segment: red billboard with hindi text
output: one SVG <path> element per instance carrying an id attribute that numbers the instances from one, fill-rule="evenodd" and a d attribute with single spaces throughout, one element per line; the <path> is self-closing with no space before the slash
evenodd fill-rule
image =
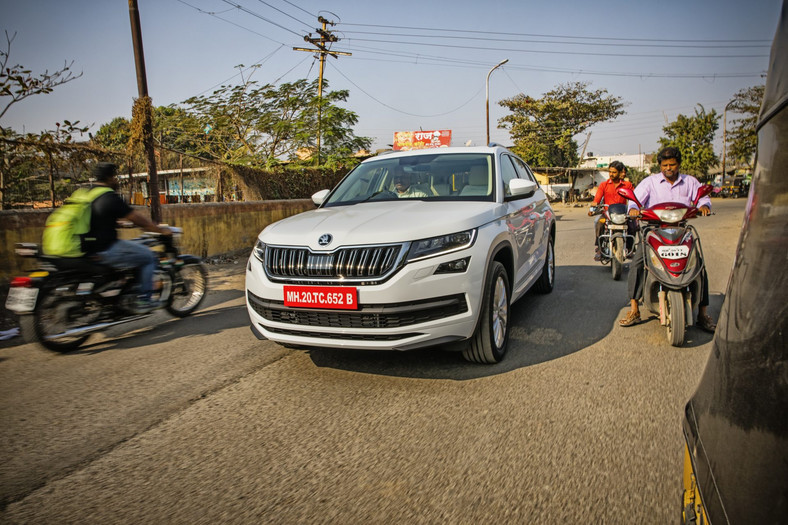
<path id="1" fill-rule="evenodd" d="M 451 142 L 451 130 L 432 130 L 428 131 L 403 131 L 394 133 L 393 150 L 406 150 L 449 147 Z"/>

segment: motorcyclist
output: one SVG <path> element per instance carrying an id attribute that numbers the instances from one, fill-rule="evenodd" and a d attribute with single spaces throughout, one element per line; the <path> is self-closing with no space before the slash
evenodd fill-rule
<path id="1" fill-rule="evenodd" d="M 92 173 L 96 185 L 110 187 L 113 191 L 105 193 L 94 200 L 91 205 L 91 213 L 90 230 L 85 236 L 83 247 L 88 256 L 94 256 L 102 263 L 115 268 L 127 268 L 131 266 L 136 268 L 139 287 L 136 309 L 138 313 L 146 313 L 160 305 L 152 299 L 153 276 L 156 265 L 156 258 L 154 253 L 143 244 L 117 238 L 116 223 L 119 219 L 124 219 L 147 231 L 168 235 L 173 234 L 168 228 L 159 226 L 142 214 L 129 206 L 116 191 L 119 184 L 117 177 L 117 165 L 100 161 L 93 169 Z"/>
<path id="2" fill-rule="evenodd" d="M 626 199 L 617 193 L 618 188 L 628 188 L 633 189 L 632 183 L 625 179 L 627 168 L 621 161 L 614 161 L 609 164 L 608 170 L 609 176 L 608 180 L 602 182 L 599 186 L 591 206 L 598 206 L 603 200 L 606 205 L 622 203 L 623 204 L 627 203 Z M 596 217 L 594 229 L 595 231 L 595 248 L 594 261 L 601 261 L 601 254 L 598 240 L 602 232 L 604 226 L 600 215 Z M 593 211 L 589 210 L 588 215 L 590 216 L 594 215 Z"/>
<path id="3" fill-rule="evenodd" d="M 634 191 L 639 202 L 646 208 L 665 202 L 678 202 L 691 204 L 694 199 L 701 184 L 697 179 L 689 175 L 680 173 L 681 154 L 678 148 L 666 147 L 659 152 L 657 158 L 661 172 L 648 177 L 641 182 Z M 628 278 L 628 291 L 631 307 L 627 315 L 619 321 L 620 326 L 628 327 L 641 322 L 638 303 L 643 293 L 643 267 L 642 246 L 638 245 L 630 267 Z M 696 325 L 703 330 L 713 334 L 717 323 L 706 313 L 709 301 L 707 272 L 704 267 L 701 273 L 702 288 Z M 707 217 L 711 212 L 711 199 L 707 195 L 698 202 L 700 213 Z M 639 216 L 639 210 L 635 202 L 629 202 L 629 215 L 634 218 Z"/>

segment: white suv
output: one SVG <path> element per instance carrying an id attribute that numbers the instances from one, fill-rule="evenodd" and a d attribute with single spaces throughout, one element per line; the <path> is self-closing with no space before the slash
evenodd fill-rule
<path id="1" fill-rule="evenodd" d="M 319 208 L 273 223 L 261 232 L 247 266 L 246 297 L 252 329 L 259 338 L 297 346 L 397 350 L 443 345 L 462 350 L 464 357 L 472 362 L 493 363 L 502 360 L 508 345 L 510 304 L 524 295 L 533 285 L 539 293 L 550 293 L 554 282 L 555 218 L 547 198 L 526 163 L 502 146 L 446 148 L 390 153 L 365 160 L 347 175 L 332 191 L 322 190 L 311 197 Z"/>

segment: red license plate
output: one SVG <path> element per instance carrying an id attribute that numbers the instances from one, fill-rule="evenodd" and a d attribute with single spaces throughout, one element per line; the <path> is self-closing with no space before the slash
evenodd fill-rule
<path id="1" fill-rule="evenodd" d="M 354 287 L 302 286 L 283 286 L 285 306 L 294 307 L 302 307 L 332 309 L 358 309 L 357 298 L 357 289 Z"/>

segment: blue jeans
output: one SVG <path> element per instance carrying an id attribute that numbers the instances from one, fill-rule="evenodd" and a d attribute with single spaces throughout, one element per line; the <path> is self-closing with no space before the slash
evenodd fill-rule
<path id="1" fill-rule="evenodd" d="M 156 265 L 156 258 L 153 252 L 147 247 L 139 243 L 126 240 L 117 240 L 106 250 L 96 254 L 99 258 L 100 262 L 117 269 L 132 268 L 137 268 L 137 277 L 140 287 L 140 296 L 150 300 L 153 282 L 153 275 Z"/>

